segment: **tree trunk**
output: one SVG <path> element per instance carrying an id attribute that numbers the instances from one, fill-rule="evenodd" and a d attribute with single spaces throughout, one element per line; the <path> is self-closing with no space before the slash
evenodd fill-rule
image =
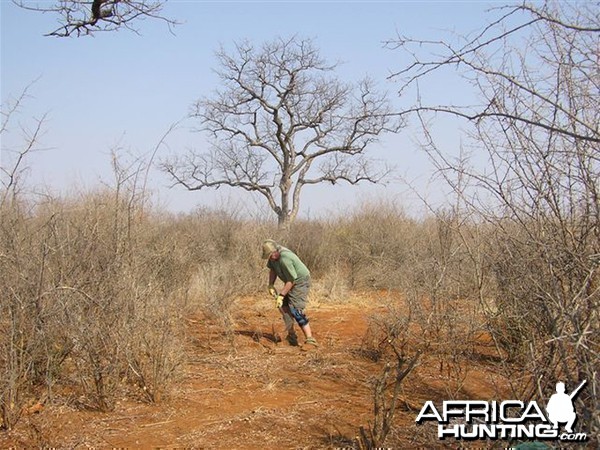
<path id="1" fill-rule="evenodd" d="M 291 181 L 290 177 L 283 175 L 280 183 L 281 199 L 281 207 L 278 213 L 278 225 L 279 229 L 284 229 L 288 228 L 291 222 L 290 205 Z"/>
<path id="2" fill-rule="evenodd" d="M 278 227 L 280 230 L 284 230 L 289 228 L 291 222 L 291 218 L 289 212 L 286 212 L 282 210 L 278 215 Z"/>

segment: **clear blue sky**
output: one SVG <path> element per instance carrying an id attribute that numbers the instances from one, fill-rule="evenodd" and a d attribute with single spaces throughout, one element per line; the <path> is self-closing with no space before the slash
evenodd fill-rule
<path id="1" fill-rule="evenodd" d="M 452 32 L 467 33 L 481 27 L 489 18 L 485 12 L 492 4 L 488 2 L 323 2 L 319 1 L 285 2 L 168 1 L 163 14 L 181 22 L 171 35 L 164 22 L 153 20 L 138 22 L 139 35 L 126 30 L 77 38 L 55 38 L 42 36 L 57 27 L 55 16 L 18 9 L 10 0 L 1 0 L 1 95 L 3 103 L 19 94 L 26 85 L 37 79 L 19 118 L 26 125 L 27 118 L 49 113 L 41 145 L 49 150 L 32 155 L 29 186 L 49 186 L 57 193 L 73 186 L 88 187 L 111 179 L 109 153 L 111 148 L 118 146 L 139 155 L 149 153 L 169 126 L 186 115 L 195 100 L 210 93 L 216 86 L 214 51 L 222 44 L 226 47 L 236 40 L 249 39 L 257 42 L 294 34 L 314 38 L 327 60 L 344 62 L 337 71 L 342 80 L 353 81 L 369 75 L 380 83 L 381 88 L 394 92 L 394 84 L 385 80 L 388 74 L 406 62 L 401 53 L 383 48 L 382 43 L 399 33 L 433 39 L 447 38 Z M 407 129 L 401 135 L 387 138 L 373 150 L 373 156 L 399 167 L 397 175 L 406 177 L 427 195 L 435 197 L 439 188 L 428 185 L 430 169 L 424 156 L 413 141 L 415 130 Z M 409 203 L 411 195 L 403 182 L 392 179 L 386 187 L 312 187 L 306 191 L 301 214 L 314 216 L 336 207 L 350 205 L 364 197 L 397 197 Z M 151 181 L 161 200 L 171 211 L 187 211 L 199 205 L 214 205 L 225 198 L 248 200 L 242 193 L 205 191 L 188 193 L 181 188 L 167 189 L 168 179 L 158 171 L 153 171 Z M 170 150 L 162 149 L 158 157 L 190 147 L 203 148 L 204 136 L 184 128 L 168 138 Z M 452 94 L 462 95 L 455 80 L 442 80 L 428 87 L 427 95 L 434 99 Z M 457 147 L 461 138 L 452 125 L 439 123 L 439 133 L 447 133 L 447 145 Z M 2 161 L 7 161 L 6 148 L 15 144 L 15 132 L 3 137 Z"/>

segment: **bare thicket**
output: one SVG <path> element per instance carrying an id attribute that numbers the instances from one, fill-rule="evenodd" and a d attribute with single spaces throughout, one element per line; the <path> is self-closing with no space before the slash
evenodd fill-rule
<path id="1" fill-rule="evenodd" d="M 74 397 L 83 406 L 105 410 L 112 409 L 116 397 L 128 384 L 137 386 L 139 395 L 151 401 L 159 401 L 177 378 L 179 368 L 183 360 L 181 322 L 187 298 L 187 273 L 174 254 L 177 243 L 162 234 L 161 225 L 144 206 L 143 177 L 145 166 L 143 161 L 135 160 L 127 164 L 115 155 L 113 162 L 115 181 L 105 189 L 64 199 L 28 194 L 22 175 L 26 173 L 27 157 L 37 148 L 42 122 L 36 121 L 33 133 L 24 127 L 21 144 L 10 148 L 3 146 L 0 216 L 0 290 L 2 297 L 0 316 L 3 332 L 0 336 L 0 407 L 2 428 L 13 428 L 27 402 L 52 400 L 61 387 L 71 386 Z M 19 113 L 19 107 L 3 108 L 3 138 L 9 132 L 12 116 Z"/>
<path id="2" fill-rule="evenodd" d="M 365 287 L 382 289 L 398 288 L 399 275 L 398 271 L 407 263 L 406 258 L 410 244 L 410 221 L 405 219 L 402 212 L 391 204 L 376 204 L 366 205 L 352 216 L 348 223 L 337 236 L 337 240 L 348 263 L 350 287 L 355 288 Z"/>
<path id="3" fill-rule="evenodd" d="M 481 309 L 476 296 L 477 289 L 473 275 L 476 267 L 468 257 L 467 244 L 476 245 L 476 240 L 462 240 L 459 233 L 460 227 L 467 229 L 456 210 L 451 209 L 435 211 L 418 226 L 419 233 L 412 244 L 408 260 L 401 273 L 402 289 L 419 330 L 418 335 L 420 340 L 429 343 L 429 352 L 424 356 L 439 367 L 439 372 L 446 380 L 445 386 L 447 398 L 453 399 L 461 396 L 462 389 L 469 375 L 470 361 L 474 354 L 477 336 L 484 328 Z"/>
<path id="4" fill-rule="evenodd" d="M 34 205 L 26 200 L 3 205 L 2 220 L 3 321 L 8 334 L 3 335 L 2 350 L 3 381 L 10 381 L 2 393 L 3 425 L 10 428 L 18 418 L 23 403 L 34 398 L 53 398 L 56 385 L 74 384 L 82 395 L 80 399 L 85 406 L 105 410 L 112 409 L 115 397 L 121 392 L 123 378 L 140 387 L 139 393 L 151 401 L 159 401 L 175 378 L 175 371 L 182 362 L 180 320 L 185 294 L 178 279 L 181 269 L 172 270 L 170 248 L 173 242 L 157 239 L 160 229 L 139 230 L 145 220 L 138 215 L 127 194 L 106 192 L 86 195 L 74 202 L 66 200 L 47 200 Z"/>
<path id="5" fill-rule="evenodd" d="M 210 151 L 192 151 L 185 155 L 179 155 L 164 164 L 164 169 L 173 177 L 175 184 L 192 191 L 227 186 L 258 194 L 276 215 L 280 226 L 288 225 L 298 215 L 303 187 L 309 185 L 344 182 L 355 184 L 362 182 L 379 182 L 388 170 L 376 165 L 368 156 L 368 151 L 383 133 L 398 131 L 400 122 L 390 115 L 391 110 L 385 94 L 379 93 L 371 80 L 366 79 L 354 84 L 344 82 L 335 75 L 336 64 L 327 62 L 311 40 L 294 37 L 287 39 L 280 38 L 257 46 L 248 42 L 238 42 L 232 52 L 222 49 L 216 53 L 219 66 L 217 72 L 223 84 L 212 96 L 197 101 L 192 115 L 213 140 Z"/>
<path id="6" fill-rule="evenodd" d="M 358 448 L 366 450 L 383 447 L 390 433 L 395 429 L 394 422 L 394 417 L 401 398 L 403 382 L 418 364 L 423 353 L 427 350 L 429 343 L 422 341 L 417 344 L 413 338 L 414 328 L 413 317 L 409 309 L 402 311 L 392 304 L 385 313 L 371 318 L 371 322 L 361 350 L 366 356 L 383 361 L 384 365 L 380 375 L 375 378 L 373 385 L 373 413 L 372 420 L 367 427 L 360 426 L 357 442 Z"/>
<path id="7" fill-rule="evenodd" d="M 65 0 L 46 2 L 33 2 L 21 0 L 12 0 L 15 4 L 24 9 L 42 13 L 48 13 L 56 16 L 60 26 L 45 36 L 63 37 L 92 35 L 101 31 L 114 31 L 122 29 L 128 29 L 136 32 L 135 24 L 145 19 L 158 19 L 166 22 L 170 29 L 178 23 L 164 16 L 162 12 L 165 0 Z"/>
<path id="8" fill-rule="evenodd" d="M 37 120 L 32 127 L 21 126 L 21 135 L 15 139 L 20 144 L 10 148 L 7 143 L 8 136 L 18 118 L 31 86 L 27 86 L 18 98 L 9 100 L 1 108 L 2 121 L 0 132 L 2 139 L 0 174 L 1 189 L 0 194 L 0 230 L 3 244 L 0 253 L 0 264 L 3 270 L 2 302 L 0 302 L 0 314 L 1 326 L 4 331 L 0 345 L 0 366 L 2 381 L 2 387 L 0 393 L 0 427 L 11 428 L 18 421 L 23 403 L 23 392 L 27 387 L 30 375 L 35 369 L 32 362 L 36 356 L 35 344 L 31 339 L 31 333 L 36 330 L 36 323 L 31 321 L 28 307 L 30 303 L 29 294 L 36 291 L 35 283 L 28 286 L 29 292 L 20 293 L 15 287 L 19 280 L 19 273 L 12 270 L 4 270 L 11 262 L 8 247 L 18 244 L 18 236 L 12 233 L 13 229 L 19 229 L 22 221 L 20 216 L 7 214 L 7 210 L 15 210 L 19 193 L 23 187 L 26 171 L 24 162 L 30 154 L 39 148 L 39 138 L 43 125 L 43 120 Z M 8 297 L 13 301 L 5 301 Z"/>
<path id="9" fill-rule="evenodd" d="M 472 278 L 480 289 L 479 299 L 488 319 L 488 326 L 499 348 L 506 353 L 506 362 L 518 398 L 546 398 L 558 379 L 573 387 L 584 379 L 590 383 L 576 401 L 582 429 L 597 437 L 600 426 L 597 368 L 600 364 L 598 336 L 600 331 L 598 276 L 600 242 L 599 161 L 600 123 L 598 52 L 600 19 L 596 3 L 549 3 L 525 4 L 498 9 L 500 16 L 489 26 L 460 45 L 400 38 L 393 42 L 414 56 L 414 63 L 396 75 L 404 92 L 417 82 L 422 85 L 431 75 L 448 69 L 460 71 L 477 88 L 481 101 L 480 106 L 433 105 L 420 102 L 404 114 L 414 113 L 425 126 L 427 140 L 425 144 L 437 166 L 460 198 L 471 226 L 465 237 L 476 227 L 486 237 L 486 243 L 465 247 L 474 268 Z M 471 133 L 473 154 L 485 154 L 486 166 L 480 169 L 477 161 L 456 161 L 441 150 L 428 132 L 429 113 L 444 113 L 465 119 Z"/>
<path id="10" fill-rule="evenodd" d="M 273 235 L 274 226 L 241 217 L 240 212 L 229 209 L 213 210 L 207 209 L 200 209 L 182 216 L 169 218 L 166 222 L 165 232 L 175 240 L 186 263 L 185 271 L 187 279 L 181 284 L 189 289 L 188 311 L 193 314 L 200 314 L 203 323 L 209 321 L 218 325 L 224 338 L 231 344 L 231 350 L 235 350 L 234 342 L 236 322 L 233 313 L 237 301 L 242 297 L 264 291 L 264 279 L 261 272 L 265 270 L 265 262 L 261 258 L 259 250 L 262 240 Z M 212 348 L 212 342 L 206 341 L 206 348 Z M 206 339 L 210 338 L 210 333 L 206 333 Z"/>

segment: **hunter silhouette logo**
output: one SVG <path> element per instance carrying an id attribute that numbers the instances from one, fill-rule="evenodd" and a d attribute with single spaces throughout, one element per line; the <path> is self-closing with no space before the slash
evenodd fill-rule
<path id="1" fill-rule="evenodd" d="M 456 400 L 444 401 L 439 408 L 431 401 L 426 401 L 415 420 L 418 425 L 425 421 L 433 421 L 438 423 L 438 438 L 442 440 L 449 438 L 469 440 L 486 439 L 530 439 L 572 441 L 587 441 L 587 434 L 582 432 L 574 433 L 573 428 L 577 418 L 573 401 L 587 382 L 585 379 L 570 395 L 565 392 L 565 384 L 561 382 L 556 383 L 556 393 L 551 395 L 545 409 L 535 401 L 524 402 L 519 400 L 490 401 L 476 400 Z M 560 433 L 559 424 L 564 424 L 564 432 Z"/>
<path id="2" fill-rule="evenodd" d="M 556 393 L 552 395 L 548 402 L 546 409 L 548 413 L 548 417 L 553 424 L 553 429 L 558 429 L 558 422 L 566 423 L 565 429 L 568 433 L 572 433 L 572 427 L 575 422 L 577 417 L 573 405 L 573 400 L 580 390 L 586 384 L 587 380 L 585 380 L 569 395 L 565 393 L 565 384 L 559 381 L 556 385 Z"/>

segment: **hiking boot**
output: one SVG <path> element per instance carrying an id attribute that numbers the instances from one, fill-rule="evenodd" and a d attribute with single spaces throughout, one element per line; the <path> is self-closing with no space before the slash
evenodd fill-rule
<path id="1" fill-rule="evenodd" d="M 316 340 L 312 337 L 306 339 L 305 343 L 301 346 L 301 351 L 310 351 L 318 348 L 318 344 Z"/>
<path id="2" fill-rule="evenodd" d="M 296 334 L 288 334 L 286 338 L 286 339 L 290 346 L 298 346 L 298 339 Z"/>

